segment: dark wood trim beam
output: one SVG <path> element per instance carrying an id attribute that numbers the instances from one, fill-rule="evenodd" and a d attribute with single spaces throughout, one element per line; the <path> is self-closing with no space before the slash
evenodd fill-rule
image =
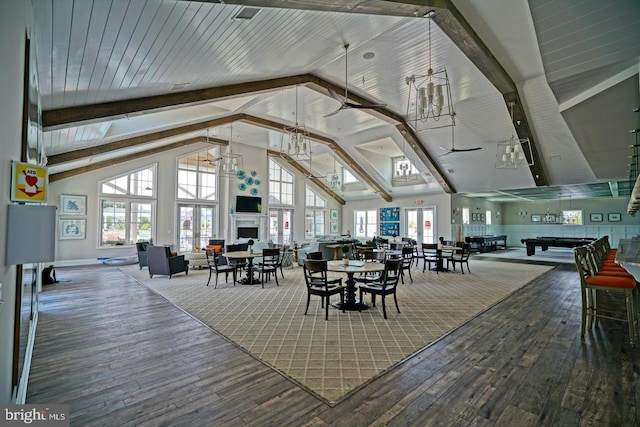
<path id="1" fill-rule="evenodd" d="M 526 158 L 529 161 L 533 160 L 533 164 L 529 168 L 533 178 L 537 186 L 547 186 L 548 182 L 541 157 L 539 153 L 529 126 L 526 115 L 524 111 L 523 105 L 516 91 L 515 93 L 508 94 L 504 97 L 508 107 L 511 102 L 513 102 L 513 121 L 514 127 L 519 138 L 529 138 L 533 159 Z"/>
<path id="2" fill-rule="evenodd" d="M 67 162 L 79 160 L 88 157 L 105 154 L 117 150 L 122 149 L 157 141 L 162 139 L 181 135 L 187 133 L 222 125 L 239 120 L 243 116 L 239 114 L 208 120 L 201 122 L 164 130 L 109 143 L 99 146 L 76 150 L 55 155 L 48 156 L 48 166 L 51 166 Z M 211 142 L 223 145 L 229 142 L 213 138 L 209 138 Z"/>
<path id="3" fill-rule="evenodd" d="M 427 167 L 429 171 L 446 193 L 453 194 L 451 193 L 456 193 L 455 189 L 446 176 L 440 169 L 429 154 L 412 128 L 406 123 L 402 123 L 397 126 L 398 131 L 402 134 L 405 139 L 414 150 L 418 156 Z"/>
<path id="4" fill-rule="evenodd" d="M 400 1 L 396 0 L 369 0 L 365 1 L 359 0 L 342 0 L 322 1 L 296 0 L 224 0 L 225 4 L 249 6 L 255 7 L 283 8 L 287 9 L 310 10 L 377 15 L 400 16 L 422 16 L 429 11 L 435 8 L 443 8 L 447 6 L 448 0 L 404 0 Z M 221 3 L 221 0 L 201 0 L 199 1 L 210 3 Z"/>
<path id="5" fill-rule="evenodd" d="M 316 185 L 328 194 L 335 200 L 342 205 L 346 205 L 346 201 L 336 193 L 321 180 L 313 176 L 309 176 L 310 171 L 309 171 L 299 163 L 289 156 L 272 150 L 267 150 L 267 155 L 276 157 L 281 158 L 286 161 L 294 168 L 299 172 L 304 175 Z"/>
<path id="6" fill-rule="evenodd" d="M 208 139 L 202 135 L 197 137 L 188 139 L 147 150 L 130 154 L 107 160 L 93 163 L 89 165 L 54 174 L 49 175 L 49 182 L 53 182 L 99 169 L 116 165 L 127 161 L 134 160 L 166 151 L 197 143 L 206 142 L 212 142 L 211 138 Z M 218 140 L 225 143 L 227 141 Z"/>
<path id="7" fill-rule="evenodd" d="M 42 116 L 42 126 L 45 131 L 59 129 L 84 124 L 93 123 L 138 115 L 153 111 L 169 110 L 181 106 L 194 105 L 243 95 L 249 93 L 255 94 L 272 91 L 285 87 L 309 82 L 311 74 L 298 75 L 216 87 L 126 100 L 43 111 Z"/>
<path id="8" fill-rule="evenodd" d="M 391 202 L 393 197 L 372 177 L 333 139 L 329 138 L 310 132 L 309 137 L 315 141 L 329 146 L 341 159 L 344 163 L 350 167 L 377 193 L 387 202 Z M 243 115 L 243 121 L 272 130 L 282 131 L 284 125 L 278 122 L 249 115 Z"/>

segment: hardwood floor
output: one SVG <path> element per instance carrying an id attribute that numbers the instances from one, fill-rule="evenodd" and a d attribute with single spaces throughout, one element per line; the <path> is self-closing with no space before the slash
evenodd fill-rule
<path id="1" fill-rule="evenodd" d="M 640 425 L 638 406 L 640 399 L 640 350 L 629 346 L 626 325 L 617 322 L 603 323 L 582 340 L 580 336 L 580 297 L 578 277 L 572 264 L 557 267 L 333 407 L 328 406 L 112 266 L 58 268 L 58 277 L 71 281 L 47 286 L 40 297 L 40 312 L 27 397 L 29 403 L 70 403 L 71 425 L 92 426 L 168 425 L 193 426 L 363 426 L 367 425 L 472 426 L 635 426 Z"/>

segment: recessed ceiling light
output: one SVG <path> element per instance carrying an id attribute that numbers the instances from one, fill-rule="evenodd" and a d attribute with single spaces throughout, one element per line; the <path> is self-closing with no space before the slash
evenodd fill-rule
<path id="1" fill-rule="evenodd" d="M 369 60 L 367 59 L 371 59 L 375 57 L 375 53 L 373 52 L 367 52 L 363 54 L 363 58 Z"/>
<path id="2" fill-rule="evenodd" d="M 233 19 L 246 20 L 250 20 L 254 18 L 261 10 L 260 8 L 244 7 L 233 17 Z"/>
<path id="3" fill-rule="evenodd" d="M 181 90 L 185 88 L 185 87 L 191 83 L 187 82 L 184 82 L 186 83 L 181 83 L 173 84 L 170 90 L 174 91 L 177 90 Z"/>

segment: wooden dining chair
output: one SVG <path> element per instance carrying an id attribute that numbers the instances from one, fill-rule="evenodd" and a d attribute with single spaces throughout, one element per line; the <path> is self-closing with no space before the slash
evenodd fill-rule
<path id="1" fill-rule="evenodd" d="M 322 305 L 325 309 L 325 320 L 328 320 L 328 313 L 330 302 L 330 296 L 336 294 L 340 294 L 341 302 L 344 311 L 344 300 L 345 286 L 342 285 L 342 278 L 332 279 L 328 279 L 327 260 L 317 260 L 305 259 L 303 262 L 304 275 L 307 288 L 307 301 L 304 315 L 307 314 L 310 302 L 311 295 L 315 295 L 320 296 Z"/>
<path id="2" fill-rule="evenodd" d="M 396 292 L 399 279 L 401 275 L 402 259 L 387 259 L 385 262 L 385 267 L 379 280 L 371 283 L 363 284 L 359 286 L 359 295 L 360 301 L 363 301 L 363 294 L 368 292 L 371 296 L 372 306 L 376 307 L 376 295 L 380 295 L 382 299 L 383 313 L 384 318 L 387 319 L 385 296 L 388 295 L 393 295 L 397 311 L 400 312 L 397 300 L 397 296 Z"/>
<path id="3" fill-rule="evenodd" d="M 453 266 L 453 270 L 456 271 L 456 264 L 460 264 L 460 268 L 463 275 L 464 273 L 463 264 L 466 264 L 468 272 L 470 273 L 469 264 L 468 264 L 470 253 L 471 247 L 470 249 L 470 244 L 466 243 L 462 243 L 461 249 L 455 251 L 447 260 L 447 267 L 448 269 L 450 262 Z"/>
<path id="4" fill-rule="evenodd" d="M 218 275 L 224 272 L 225 276 L 225 282 L 228 282 L 228 277 L 229 273 L 232 273 L 233 281 L 233 285 L 236 285 L 237 274 L 237 270 L 235 266 L 230 265 L 227 259 L 214 249 L 205 249 L 207 261 L 209 268 L 209 277 L 207 283 L 208 287 L 213 273 L 215 273 L 215 284 L 214 288 L 217 288 L 218 280 Z"/>
<path id="5" fill-rule="evenodd" d="M 438 245 L 437 243 L 423 243 L 422 245 L 423 261 L 424 259 L 423 268 L 423 272 L 425 272 L 427 268 L 430 270 L 432 269 L 432 264 L 435 264 L 437 270 L 439 256 Z"/>
<path id="6" fill-rule="evenodd" d="M 276 286 L 279 286 L 278 277 L 277 273 L 279 268 L 280 249 L 276 248 L 266 248 L 262 250 L 262 260 L 253 267 L 253 270 L 259 273 L 261 282 L 262 288 L 264 288 L 265 276 L 266 275 L 268 281 L 272 274 L 275 276 Z"/>
<path id="7" fill-rule="evenodd" d="M 411 269 L 413 262 L 413 248 L 404 246 L 402 249 L 401 268 L 401 274 L 400 274 L 403 285 L 404 283 L 404 271 L 407 271 L 412 283 L 413 281 L 411 274 Z"/>

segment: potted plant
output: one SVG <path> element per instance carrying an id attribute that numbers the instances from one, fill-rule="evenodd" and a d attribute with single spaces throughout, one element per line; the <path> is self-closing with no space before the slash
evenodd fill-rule
<path id="1" fill-rule="evenodd" d="M 344 244 L 341 249 L 343 253 L 343 259 L 342 261 L 344 266 L 347 266 L 349 262 L 349 260 L 348 255 L 351 249 L 350 245 Z"/>
<path id="2" fill-rule="evenodd" d="M 253 239 L 249 239 L 247 243 L 248 244 L 250 253 L 253 253 L 253 249 L 254 241 Z"/>

